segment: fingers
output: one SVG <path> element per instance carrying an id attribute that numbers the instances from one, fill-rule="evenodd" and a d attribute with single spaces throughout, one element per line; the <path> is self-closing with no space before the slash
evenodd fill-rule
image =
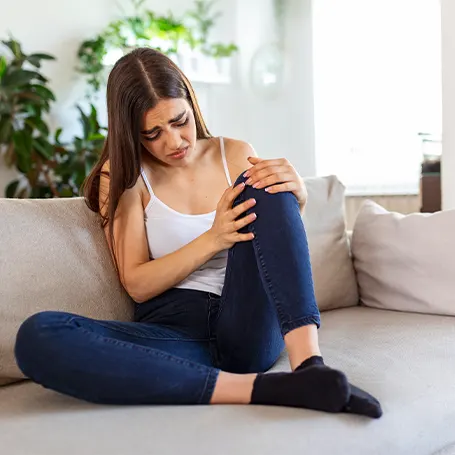
<path id="1" fill-rule="evenodd" d="M 276 174 L 270 175 L 266 177 L 259 180 L 252 185 L 253 188 L 260 189 L 279 183 L 292 183 L 295 179 L 292 174 L 282 173 L 278 173 Z"/>
<path id="2" fill-rule="evenodd" d="M 226 211 L 230 209 L 236 197 L 241 194 L 241 193 L 245 188 L 245 183 L 241 182 L 243 183 L 241 183 L 234 187 L 229 187 L 224 193 L 220 201 L 220 205 L 223 210 Z"/>
<path id="3" fill-rule="evenodd" d="M 254 235 L 253 233 L 248 233 L 246 234 L 237 234 L 236 237 L 235 241 L 238 242 L 242 242 L 249 241 L 253 240 L 255 236 Z"/>
<path id="4" fill-rule="evenodd" d="M 258 180 L 272 174 L 280 173 L 288 171 L 286 167 L 282 166 L 274 165 L 276 166 L 268 166 L 265 168 L 261 169 L 257 169 L 256 166 L 250 169 L 251 173 L 250 172 L 250 177 L 246 182 L 246 184 L 250 184 L 253 179 Z"/>
<path id="5" fill-rule="evenodd" d="M 254 199 L 250 199 L 238 205 L 234 208 L 231 210 L 230 217 L 231 220 L 235 220 L 237 218 L 243 213 L 256 204 L 256 200 Z"/>
<path id="6" fill-rule="evenodd" d="M 269 167 L 281 167 L 286 169 L 292 167 L 291 163 L 286 159 L 282 158 L 280 159 L 262 160 L 249 169 L 243 174 L 245 177 L 249 177 L 257 172 L 265 169 Z"/>
<path id="7" fill-rule="evenodd" d="M 258 163 L 264 160 L 256 156 L 250 156 L 249 158 L 248 156 L 248 160 L 252 165 L 253 163 L 253 165 Z"/>
<path id="8" fill-rule="evenodd" d="M 295 182 L 287 182 L 278 185 L 274 185 L 269 187 L 265 189 L 265 191 L 271 194 L 273 194 L 283 192 L 292 192 L 299 188 Z"/>
<path id="9" fill-rule="evenodd" d="M 252 213 L 238 220 L 233 223 L 234 227 L 234 230 L 237 231 L 256 220 L 257 216 L 255 213 Z"/>

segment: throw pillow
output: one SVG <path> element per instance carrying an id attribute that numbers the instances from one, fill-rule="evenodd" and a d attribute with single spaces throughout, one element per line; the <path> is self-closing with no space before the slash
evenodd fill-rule
<path id="1" fill-rule="evenodd" d="M 354 225 L 352 243 L 352 250 L 359 288 L 361 304 L 371 307 L 391 310 L 444 315 L 455 315 L 455 210 L 444 211 L 431 214 L 416 213 L 407 215 L 390 212 L 372 201 L 367 201 L 361 208 Z"/>

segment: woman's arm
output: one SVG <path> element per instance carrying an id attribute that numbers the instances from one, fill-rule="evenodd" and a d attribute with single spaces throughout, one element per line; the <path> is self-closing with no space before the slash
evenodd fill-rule
<path id="1" fill-rule="evenodd" d="M 140 189 L 138 183 L 133 188 L 126 190 L 120 198 L 114 221 L 114 235 L 115 255 L 118 264 L 120 281 L 130 296 L 138 303 L 146 301 L 172 287 L 183 280 L 217 253 L 216 245 L 209 234 L 204 234 L 182 248 L 161 258 L 154 260 L 150 260 L 144 221 L 144 215 Z M 107 197 L 109 189 L 109 176 L 101 174 L 99 198 L 103 216 L 106 212 L 108 204 Z M 108 226 L 105 226 L 105 233 L 112 255 L 114 253 L 109 236 Z M 109 163 L 102 168 L 109 173 Z"/>
<path id="2" fill-rule="evenodd" d="M 138 303 L 144 302 L 171 288 L 186 278 L 220 251 L 230 247 L 236 241 L 244 241 L 251 240 L 250 234 L 238 234 L 238 229 L 253 221 L 253 217 L 246 217 L 241 220 L 235 221 L 241 214 L 254 204 L 246 202 L 231 210 L 233 199 L 241 192 L 243 188 L 227 189 L 218 205 L 216 217 L 212 228 L 188 244 L 176 251 L 158 259 L 150 260 L 145 228 L 143 207 L 139 185 L 132 188 L 125 191 L 120 199 L 114 222 L 114 233 L 115 255 L 118 264 L 120 281 L 130 296 Z M 109 186 L 109 178 L 102 173 L 100 184 L 100 207 L 107 211 L 107 197 Z M 105 232 L 111 252 L 114 253 L 109 237 L 108 227 L 106 225 Z"/>
<path id="3" fill-rule="evenodd" d="M 208 231 L 188 244 L 176 251 L 158 259 L 152 260 L 130 267 L 125 276 L 125 288 L 130 295 L 137 303 L 141 303 L 154 297 L 171 288 L 186 278 L 217 253 Z"/>

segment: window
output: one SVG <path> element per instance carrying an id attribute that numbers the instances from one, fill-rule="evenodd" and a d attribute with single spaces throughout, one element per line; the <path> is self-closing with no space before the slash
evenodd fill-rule
<path id="1" fill-rule="evenodd" d="M 349 194 L 417 194 L 424 146 L 422 138 L 440 137 L 442 128 L 441 71 L 441 16 L 439 0 L 313 0 L 313 37 L 316 166 L 318 175 L 336 174 L 345 185 Z"/>

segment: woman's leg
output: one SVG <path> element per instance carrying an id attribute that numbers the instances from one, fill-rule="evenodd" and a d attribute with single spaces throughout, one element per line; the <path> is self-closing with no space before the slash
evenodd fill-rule
<path id="1" fill-rule="evenodd" d="M 208 340 L 193 339 L 183 336 L 181 332 L 155 324 L 95 320 L 64 312 L 42 312 L 29 317 L 18 330 L 15 352 L 18 365 L 26 376 L 47 388 L 91 402 L 109 404 L 202 404 L 209 403 L 219 371 L 212 367 Z"/>
<path id="2" fill-rule="evenodd" d="M 247 186 L 233 205 L 239 204 L 252 197 L 258 202 L 247 214 L 254 211 L 257 215 L 256 221 L 246 227 L 243 231 L 251 231 L 256 235 L 252 242 L 239 243 L 230 249 L 225 285 L 220 301 L 220 312 L 216 327 L 216 334 L 218 350 L 218 366 L 225 370 L 239 373 L 260 372 L 267 370 L 276 360 L 285 343 L 293 372 L 289 374 L 278 373 L 266 375 L 259 374 L 253 386 L 252 402 L 307 407 L 333 412 L 346 411 L 378 417 L 382 414 L 379 402 L 363 391 L 349 384 L 344 374 L 325 366 L 320 355 L 317 330 L 320 325 L 320 317 L 315 296 L 307 238 L 296 198 L 290 193 L 269 194 L 263 190 L 257 190 Z M 235 184 L 246 180 L 241 175 Z"/>
<path id="3" fill-rule="evenodd" d="M 225 286 L 220 301 L 221 308 L 216 328 L 216 334 L 219 356 L 219 366 L 225 370 L 240 373 L 264 371 L 271 367 L 286 345 L 293 370 L 312 355 L 320 355 L 317 332 L 320 322 L 320 316 L 315 297 L 307 239 L 296 198 L 290 193 L 269 194 L 263 190 L 257 190 L 247 186 L 235 202 L 235 206 L 250 198 L 255 198 L 257 203 L 248 213 L 254 211 L 259 217 L 246 228 L 256 235 L 252 242 L 237 243 L 229 252 Z M 237 184 L 245 179 L 239 176 Z"/>

